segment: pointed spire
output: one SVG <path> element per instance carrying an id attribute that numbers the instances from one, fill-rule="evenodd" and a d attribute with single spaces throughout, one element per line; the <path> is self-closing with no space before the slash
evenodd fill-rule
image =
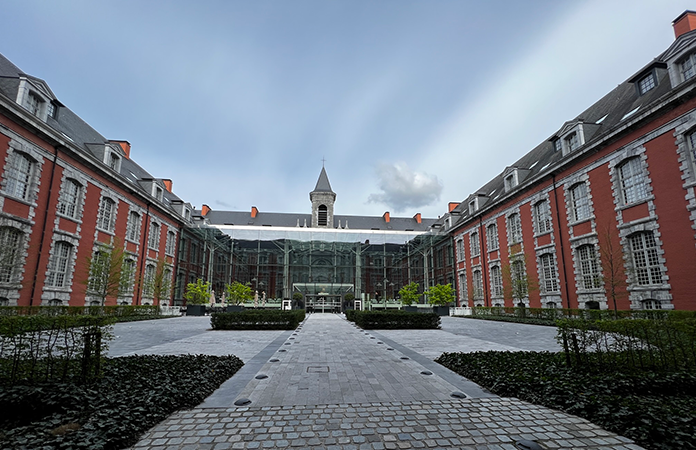
<path id="1" fill-rule="evenodd" d="M 329 180 L 324 167 L 323 166 L 320 175 L 315 188 L 313 192 L 329 192 L 333 193 Z"/>

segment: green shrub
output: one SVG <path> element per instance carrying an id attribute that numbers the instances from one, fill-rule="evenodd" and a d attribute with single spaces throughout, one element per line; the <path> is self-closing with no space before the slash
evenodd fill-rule
<path id="1" fill-rule="evenodd" d="M 107 306 L 5 306 L 0 307 L 0 316 L 22 316 L 37 315 L 60 316 L 66 315 L 71 316 L 82 315 L 115 317 L 118 321 L 138 320 L 144 318 L 160 317 L 160 311 L 159 306 L 155 305 L 111 305 Z"/>
<path id="2" fill-rule="evenodd" d="M 564 355 L 545 352 L 478 352 L 469 354 L 457 353 L 444 353 L 436 361 L 498 395 L 515 398 L 580 416 L 608 430 L 633 439 L 640 445 L 653 449 L 696 449 L 696 377 L 693 372 L 680 371 L 676 372 L 634 371 L 628 373 L 618 370 L 591 371 L 583 367 L 570 367 L 566 365 Z"/>
<path id="3" fill-rule="evenodd" d="M 211 325 L 214 330 L 286 330 L 295 329 L 305 318 L 305 310 L 280 311 L 274 310 L 245 310 L 247 311 L 216 313 L 211 314 Z"/>
<path id="4" fill-rule="evenodd" d="M 400 310 L 392 311 L 355 311 L 351 315 L 354 322 L 363 329 L 440 329 L 440 316 L 433 313 L 425 313 L 407 312 Z"/>
<path id="5" fill-rule="evenodd" d="M 346 319 L 351 322 L 355 322 L 355 315 L 359 312 L 361 312 L 358 310 L 346 310 L 345 313 Z"/>
<path id="6" fill-rule="evenodd" d="M 131 447 L 142 434 L 177 410 L 195 407 L 242 367 L 243 362 L 234 356 L 210 356 L 202 355 L 160 356 L 152 355 L 105 359 L 103 380 L 89 385 L 78 385 L 70 383 L 47 383 L 36 386 L 16 385 L 0 389 L 0 448 L 101 449 L 118 449 Z M 64 435 L 53 435 L 51 431 L 68 424 L 73 424 L 76 430 Z"/>

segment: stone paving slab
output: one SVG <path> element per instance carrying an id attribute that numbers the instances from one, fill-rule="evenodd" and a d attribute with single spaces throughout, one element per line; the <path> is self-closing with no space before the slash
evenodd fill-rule
<path id="1" fill-rule="evenodd" d="M 641 450 L 632 441 L 606 431 L 583 419 L 512 398 L 501 398 L 488 393 L 473 383 L 433 362 L 442 351 L 473 351 L 498 349 L 502 346 L 520 350 L 554 347 L 555 329 L 494 327 L 495 339 L 486 344 L 485 326 L 497 323 L 443 317 L 443 330 L 364 331 L 345 321 L 342 315 L 313 314 L 295 331 L 257 337 L 255 356 L 248 350 L 244 367 L 197 408 L 176 413 L 149 431 L 133 448 L 158 450 L 229 449 L 330 449 L 334 450 L 436 448 L 489 450 L 517 450 L 516 442 L 520 440 L 536 441 L 546 449 Z M 150 348 L 143 341 L 137 345 L 141 353 L 186 349 L 198 342 L 209 342 L 205 330 L 194 333 L 186 321 L 181 321 L 189 335 L 181 340 L 172 335 Z M 236 348 L 235 339 L 249 339 L 245 331 L 214 341 L 221 348 Z M 250 406 L 234 406 L 234 400 L 250 398 Z M 450 396 L 454 390 L 466 393 L 469 398 L 455 399 Z M 194 352 L 207 354 L 209 347 Z M 477 322 L 469 331 L 467 322 Z M 267 375 L 261 381 L 255 375 Z"/>

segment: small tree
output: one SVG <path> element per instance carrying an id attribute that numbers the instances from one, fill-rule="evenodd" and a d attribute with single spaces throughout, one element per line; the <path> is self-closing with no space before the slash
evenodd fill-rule
<path id="1" fill-rule="evenodd" d="M 429 297 L 429 303 L 433 305 L 440 306 L 447 306 L 454 301 L 455 295 L 454 290 L 449 282 L 448 284 L 444 285 L 439 284 L 431 287 L 424 293 Z"/>
<path id="2" fill-rule="evenodd" d="M 210 291 L 210 282 L 203 282 L 203 280 L 199 278 L 195 283 L 188 283 L 186 289 L 184 297 L 187 301 L 187 304 L 197 305 L 198 304 L 204 304 L 209 301 Z"/>
<path id="3" fill-rule="evenodd" d="M 154 271 L 145 278 L 143 285 L 143 292 L 152 296 L 154 305 L 155 304 L 159 303 L 162 298 L 167 299 L 169 296 L 172 283 L 172 274 L 171 270 L 162 256 L 157 261 Z"/>
<path id="4" fill-rule="evenodd" d="M 603 274 L 602 279 L 606 293 L 612 301 L 615 316 L 618 314 L 617 309 L 617 299 L 624 297 L 628 294 L 627 289 L 626 275 L 624 267 L 624 258 L 622 246 L 613 239 L 611 231 L 611 227 L 607 225 L 604 230 L 603 235 L 599 243 L 599 249 Z"/>
<path id="5" fill-rule="evenodd" d="M 411 282 L 411 283 L 402 287 L 399 291 L 399 295 L 401 299 L 401 303 L 409 307 L 412 303 L 418 303 L 419 299 L 421 295 L 419 292 L 419 285 L 415 282 Z"/>
<path id="6" fill-rule="evenodd" d="M 234 282 L 225 286 L 225 287 L 228 300 L 237 305 L 247 300 L 253 299 L 253 295 L 252 290 L 249 283 L 243 284 L 237 281 Z"/>
<path id="7" fill-rule="evenodd" d="M 99 299 L 101 305 L 104 305 L 107 297 L 116 297 L 122 294 L 128 293 L 129 287 L 125 280 L 131 280 L 134 274 L 134 266 L 130 264 L 126 263 L 126 255 L 123 247 L 115 239 L 113 247 L 102 243 L 97 243 L 97 250 L 90 256 L 88 264 L 88 275 L 82 280 L 86 287 L 86 295 Z"/>
<path id="8" fill-rule="evenodd" d="M 512 256 L 511 263 L 506 264 L 502 267 L 503 287 L 504 298 L 513 300 L 513 305 L 516 306 L 529 296 L 530 292 L 538 290 L 538 284 L 528 276 L 526 269 L 526 264 L 527 260 L 525 254 L 520 253 Z"/>

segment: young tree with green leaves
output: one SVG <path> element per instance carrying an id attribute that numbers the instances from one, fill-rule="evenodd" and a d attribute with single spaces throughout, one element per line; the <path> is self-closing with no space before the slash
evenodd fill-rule
<path id="1" fill-rule="evenodd" d="M 114 240 L 113 246 L 102 243 L 97 243 L 97 248 L 89 259 L 88 266 L 88 275 L 84 277 L 83 282 L 86 286 L 86 295 L 90 297 L 98 299 L 101 305 L 104 305 L 107 297 L 115 297 L 129 293 L 126 284 L 123 280 L 130 280 L 133 276 L 134 266 L 126 263 L 127 259 L 127 255 L 124 249 L 120 244 L 118 240 Z"/>
<path id="2" fill-rule="evenodd" d="M 599 250 L 602 270 L 603 274 L 601 278 L 603 282 L 606 295 L 612 300 L 615 317 L 618 313 L 617 306 L 617 299 L 628 296 L 626 274 L 624 266 L 624 255 L 622 246 L 614 238 L 611 232 L 611 227 L 607 225 L 604 228 L 599 244 Z"/>
<path id="3" fill-rule="evenodd" d="M 146 275 L 143 284 L 143 295 L 153 299 L 153 304 L 160 304 L 162 299 L 167 300 L 169 297 L 172 284 L 172 271 L 170 267 L 166 262 L 163 256 L 157 259 L 154 269 L 146 269 Z"/>
<path id="4" fill-rule="evenodd" d="M 226 284 L 225 288 L 227 296 L 227 300 L 231 302 L 237 306 L 245 301 L 253 299 L 252 287 L 250 287 L 250 283 L 243 284 L 235 280 L 232 284 Z"/>
<path id="5" fill-rule="evenodd" d="M 433 286 L 423 293 L 429 297 L 429 303 L 433 305 L 440 306 L 447 306 L 454 301 L 455 297 L 454 289 L 450 283 L 444 285 L 440 284 Z"/>
<path id="6" fill-rule="evenodd" d="M 511 262 L 502 266 L 503 290 L 504 298 L 513 300 L 513 307 L 523 302 L 523 300 L 528 297 L 530 293 L 538 289 L 538 283 L 529 277 L 526 268 L 526 253 L 519 253 L 511 256 Z"/>
<path id="7" fill-rule="evenodd" d="M 195 305 L 208 303 L 210 295 L 210 282 L 203 282 L 203 280 L 199 278 L 195 283 L 188 283 L 185 291 L 184 297 L 187 301 L 187 304 Z"/>
<path id="8" fill-rule="evenodd" d="M 399 294 L 401 301 L 403 305 L 409 306 L 414 303 L 418 303 L 421 295 L 419 292 L 419 284 L 415 282 L 411 282 L 410 284 L 404 286 L 399 290 Z"/>

